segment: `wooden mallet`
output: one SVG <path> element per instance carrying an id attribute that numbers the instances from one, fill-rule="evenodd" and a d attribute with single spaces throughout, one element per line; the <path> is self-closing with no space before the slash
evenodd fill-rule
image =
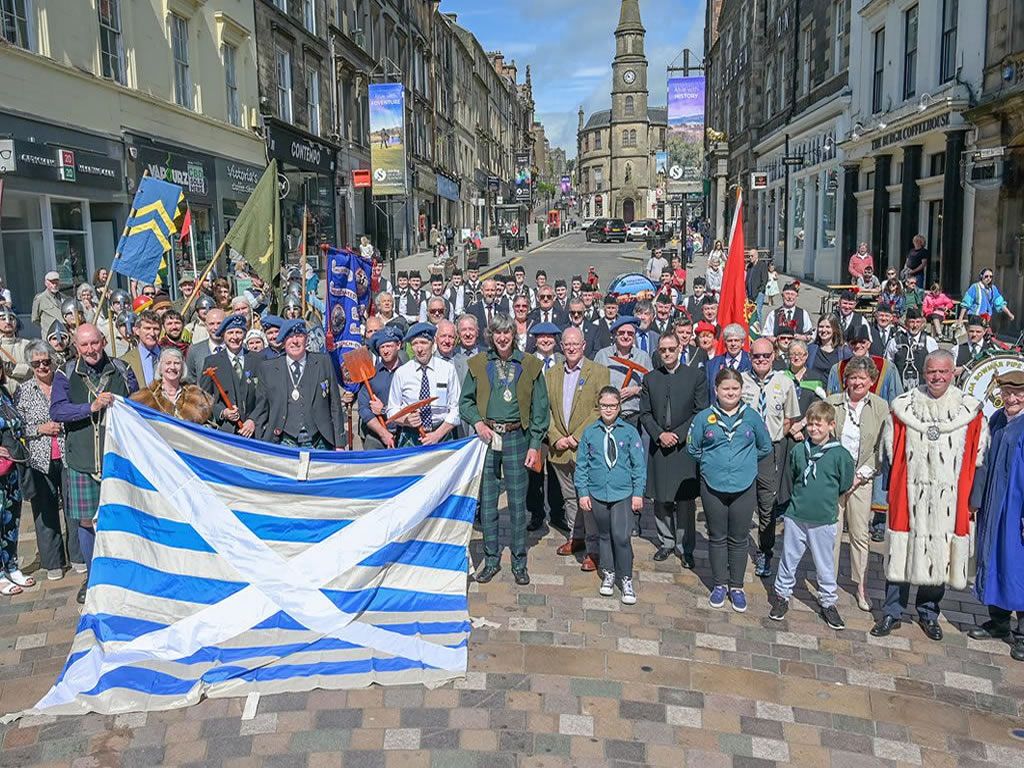
<path id="1" fill-rule="evenodd" d="M 215 367 L 212 366 L 205 369 L 203 373 L 209 377 L 215 385 L 223 401 L 228 409 L 235 408 L 231 400 L 218 377 Z M 234 421 L 240 421 L 240 416 L 239 418 Z"/>

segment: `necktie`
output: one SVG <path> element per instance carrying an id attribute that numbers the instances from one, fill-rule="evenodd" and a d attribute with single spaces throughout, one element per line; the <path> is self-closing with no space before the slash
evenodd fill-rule
<path id="1" fill-rule="evenodd" d="M 641 330 L 639 336 L 640 342 L 640 346 L 641 350 L 646 352 L 648 348 L 648 340 L 646 332 Z"/>
<path id="2" fill-rule="evenodd" d="M 688 347 L 683 347 L 681 354 L 681 361 L 682 365 L 688 365 Z"/>
<path id="3" fill-rule="evenodd" d="M 766 387 L 766 381 L 758 381 L 759 391 L 758 412 L 762 419 L 766 419 L 766 408 L 767 404 Z"/>
<path id="4" fill-rule="evenodd" d="M 234 361 L 233 367 L 235 376 L 237 380 L 241 381 L 243 374 L 243 368 L 242 361 L 240 356 L 235 356 Z"/>
<path id="5" fill-rule="evenodd" d="M 605 426 L 604 449 L 604 454 L 607 467 L 611 469 L 615 466 L 617 458 L 617 448 L 613 433 L 614 425 L 610 426 Z"/>
<path id="6" fill-rule="evenodd" d="M 544 368 L 545 372 L 552 367 L 554 360 L 553 356 L 545 359 L 544 364 Z"/>
<path id="7" fill-rule="evenodd" d="M 294 361 L 292 364 L 293 378 L 293 383 L 296 388 L 301 378 L 302 370 L 301 363 L 298 361 Z"/>
<path id="8" fill-rule="evenodd" d="M 427 365 L 421 365 L 421 378 L 419 398 L 424 401 L 430 397 L 430 386 L 427 373 Z M 420 410 L 420 416 L 424 430 L 428 431 L 432 431 L 432 410 L 430 405 L 424 405 Z"/>
<path id="9" fill-rule="evenodd" d="M 492 317 L 492 308 L 488 305 L 486 308 L 486 325 L 490 325 Z"/>
<path id="10" fill-rule="evenodd" d="M 979 349 L 977 345 L 971 345 L 971 357 L 974 358 L 978 357 L 979 353 Z"/>

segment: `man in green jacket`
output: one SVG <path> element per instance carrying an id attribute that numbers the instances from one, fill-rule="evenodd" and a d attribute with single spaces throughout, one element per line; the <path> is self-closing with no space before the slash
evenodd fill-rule
<path id="1" fill-rule="evenodd" d="M 485 566 L 476 574 L 476 582 L 487 583 L 500 571 L 498 496 L 504 479 L 510 518 L 512 571 L 516 583 L 521 586 L 529 583 L 526 559 L 526 513 L 527 468 L 539 466 L 542 442 L 549 426 L 549 404 L 542 363 L 535 357 L 515 349 L 515 327 L 510 317 L 501 313 L 494 315 L 488 328 L 491 338 L 491 348 L 470 358 L 460 401 L 460 416 L 488 446 L 482 481 L 480 514 L 484 539 Z"/>

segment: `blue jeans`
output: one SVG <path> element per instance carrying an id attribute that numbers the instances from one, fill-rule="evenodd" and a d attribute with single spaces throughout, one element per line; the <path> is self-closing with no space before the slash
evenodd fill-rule
<path id="1" fill-rule="evenodd" d="M 937 620 L 940 612 L 940 603 L 944 596 L 945 585 L 931 586 L 922 585 L 917 587 L 917 592 L 915 598 L 915 607 L 920 619 L 926 621 Z M 907 582 L 886 582 L 886 592 L 883 607 L 883 613 L 899 620 L 907 609 L 909 602 L 909 593 L 911 585 Z"/>
<path id="2" fill-rule="evenodd" d="M 762 311 L 765 300 L 765 294 L 763 291 L 758 293 L 755 301 L 758 319 L 760 321 L 763 323 Z"/>

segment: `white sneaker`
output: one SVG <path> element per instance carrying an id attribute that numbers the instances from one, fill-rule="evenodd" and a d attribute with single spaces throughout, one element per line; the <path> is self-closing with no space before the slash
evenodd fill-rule
<path id="1" fill-rule="evenodd" d="M 621 593 L 621 603 L 628 605 L 633 605 L 638 601 L 632 583 L 632 579 L 628 577 L 624 577 L 621 581 L 620 587 Z"/>
<path id="2" fill-rule="evenodd" d="M 615 573 L 610 571 L 605 571 L 603 577 L 599 590 L 599 594 L 603 596 L 612 596 L 614 593 Z"/>
<path id="3" fill-rule="evenodd" d="M 72 562 L 71 566 L 74 572 L 78 574 L 83 574 L 87 572 L 87 566 L 83 563 L 76 563 Z"/>
<path id="4" fill-rule="evenodd" d="M 57 569 L 48 569 L 46 572 L 47 576 L 47 580 L 51 581 L 55 581 L 60 580 L 64 577 L 64 573 L 63 569 L 59 568 Z"/>

